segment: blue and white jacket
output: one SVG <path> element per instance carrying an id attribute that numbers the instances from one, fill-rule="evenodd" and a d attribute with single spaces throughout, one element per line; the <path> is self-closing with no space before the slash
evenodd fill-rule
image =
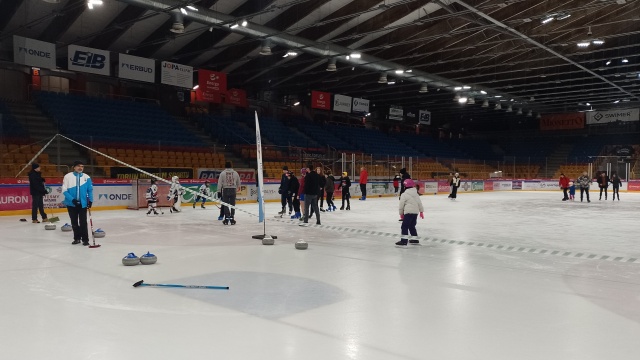
<path id="1" fill-rule="evenodd" d="M 79 200 L 83 208 L 87 208 L 87 200 L 93 202 L 93 187 L 91 179 L 86 173 L 78 173 L 74 171 L 65 175 L 63 179 L 62 190 L 64 197 L 63 204 L 67 206 L 74 206 L 73 201 L 75 199 Z"/>

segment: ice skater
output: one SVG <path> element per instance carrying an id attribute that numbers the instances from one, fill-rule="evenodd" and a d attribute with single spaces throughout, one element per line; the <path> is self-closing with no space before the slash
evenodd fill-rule
<path id="1" fill-rule="evenodd" d="M 605 200 L 607 200 L 608 187 L 610 182 L 610 180 L 606 172 L 602 172 L 598 178 L 598 183 L 600 191 L 599 200 L 602 200 L 602 196 L 603 190 L 605 195 Z"/>
<path id="2" fill-rule="evenodd" d="M 403 169 L 400 169 L 401 178 L 400 189 L 400 196 L 403 194 L 406 189 L 404 182 L 407 179 L 411 179 L 411 177 L 409 173 L 407 172 L 406 168 L 401 168 Z"/>
<path id="3" fill-rule="evenodd" d="M 560 174 L 559 183 L 559 187 L 562 189 L 563 193 L 563 197 L 562 201 L 567 201 L 569 198 L 567 192 L 569 185 L 569 179 L 562 173 Z"/>
<path id="4" fill-rule="evenodd" d="M 151 183 L 149 188 L 147 190 L 145 196 L 147 202 L 148 210 L 147 215 L 150 215 L 152 212 L 155 216 L 160 214 L 156 211 L 156 208 L 158 200 L 158 188 L 156 184 L 156 180 L 155 179 L 151 179 Z"/>
<path id="5" fill-rule="evenodd" d="M 305 207 L 303 224 L 307 224 L 310 217 L 315 213 L 316 215 L 316 224 L 321 226 L 320 212 L 318 206 L 318 194 L 321 190 L 319 184 L 320 175 L 315 171 L 311 171 L 312 167 L 312 164 L 309 164 L 307 168 L 309 171 L 305 177 L 304 185 L 305 203 Z"/>
<path id="6" fill-rule="evenodd" d="M 218 208 L 220 209 L 218 220 L 220 221 L 224 220 L 225 216 L 225 206 L 221 204 L 222 205 Z M 216 199 L 221 201 L 222 199 L 222 194 L 219 190 L 214 197 Z"/>
<path id="7" fill-rule="evenodd" d="M 400 180 L 401 182 L 401 177 L 399 173 L 396 173 L 396 174 L 393 179 L 394 194 L 397 194 L 399 190 Z"/>
<path id="8" fill-rule="evenodd" d="M 289 183 L 289 178 L 287 175 L 289 171 L 287 166 L 283 166 L 282 171 L 280 187 L 279 186 L 278 192 L 281 196 L 281 203 L 282 209 L 279 213 L 280 216 L 286 213 L 286 208 L 288 204 L 289 215 L 291 215 L 293 209 L 292 200 L 292 194 L 288 193 Z"/>
<path id="9" fill-rule="evenodd" d="M 319 191 L 318 195 L 319 201 L 320 202 L 319 209 L 321 212 L 325 212 L 324 208 L 323 208 L 325 196 L 325 191 L 326 179 L 325 175 L 324 175 L 321 167 L 316 167 L 316 171 L 319 176 Z M 327 200 L 327 204 L 328 206 L 328 202 Z"/>
<path id="10" fill-rule="evenodd" d="M 581 202 L 583 201 L 583 197 L 586 192 L 586 196 L 587 202 L 590 202 L 589 195 L 589 190 L 591 182 L 591 179 L 588 177 L 587 172 L 583 172 L 582 176 L 580 176 L 577 180 L 578 183 L 580 187 Z"/>
<path id="11" fill-rule="evenodd" d="M 181 207 L 182 196 L 185 191 L 180 184 L 178 176 L 173 176 L 171 180 L 172 181 L 168 196 L 167 195 L 167 200 L 171 201 L 170 212 L 180 212 L 181 210 L 180 205 Z"/>
<path id="12" fill-rule="evenodd" d="M 362 196 L 358 199 L 361 200 L 366 200 L 367 192 L 368 173 L 366 168 L 361 166 L 360 171 L 359 183 Z"/>
<path id="13" fill-rule="evenodd" d="M 222 224 L 226 225 L 230 224 L 235 226 L 236 222 L 234 218 L 235 214 L 236 196 L 241 189 L 241 181 L 238 173 L 232 169 L 230 162 L 225 162 L 225 169 L 221 173 L 218 180 L 218 188 L 222 194 L 222 200 L 223 202 L 232 206 L 225 206 L 225 218 Z"/>
<path id="14" fill-rule="evenodd" d="M 298 191 L 298 195 L 301 212 L 302 212 L 298 218 L 298 220 L 302 221 L 304 217 L 305 205 L 305 195 L 304 190 L 305 178 L 308 171 L 307 168 L 301 168 L 301 176 L 299 180 Z M 298 215 L 297 212 L 296 215 Z M 294 217 L 291 218 L 294 219 Z"/>
<path id="15" fill-rule="evenodd" d="M 613 172 L 610 181 L 613 187 L 612 190 L 612 200 L 615 201 L 617 194 L 618 201 L 620 200 L 619 197 L 619 189 L 622 183 L 616 172 Z"/>
<path id="16" fill-rule="evenodd" d="M 210 184 L 209 180 L 205 180 L 204 184 L 199 187 L 198 194 L 193 204 L 193 208 L 195 209 L 197 203 L 201 198 L 201 208 L 205 210 L 205 203 L 207 199 L 208 196 L 209 198 L 211 193 L 210 190 Z"/>
<path id="17" fill-rule="evenodd" d="M 399 210 L 400 218 L 402 219 L 401 230 L 401 235 L 406 235 L 417 236 L 416 224 L 418 215 L 424 220 L 424 209 L 420 198 L 415 187 L 415 182 L 411 179 L 406 179 L 403 183 L 406 188 L 405 192 L 400 196 Z M 406 237 L 395 243 L 398 246 L 406 246 L 408 243 L 414 245 L 419 245 L 419 240 L 415 239 L 407 241 Z"/>
<path id="18" fill-rule="evenodd" d="M 289 217 L 292 219 L 301 219 L 301 210 L 300 201 L 298 197 L 299 196 L 300 184 L 298 180 L 295 176 L 296 175 L 289 170 L 286 175 L 289 179 L 288 186 L 288 191 L 291 195 L 292 202 L 294 214 Z"/>
<path id="19" fill-rule="evenodd" d="M 345 210 L 345 201 L 346 199 L 347 207 L 346 205 L 346 210 L 350 210 L 350 191 L 351 181 L 349 177 L 347 172 L 342 172 L 342 177 L 338 180 L 340 181 L 340 185 L 339 186 L 342 191 L 342 204 L 340 210 Z"/>
<path id="20" fill-rule="evenodd" d="M 455 200 L 457 197 L 457 191 L 460 186 L 460 180 L 459 173 L 456 172 L 453 177 L 451 183 L 451 194 L 450 196 L 451 200 Z"/>
<path id="21" fill-rule="evenodd" d="M 569 184 L 569 197 L 570 201 L 574 201 L 575 195 L 575 185 L 573 181 L 570 181 Z"/>
<path id="22" fill-rule="evenodd" d="M 327 211 L 335 211 L 336 207 L 333 201 L 333 197 L 335 188 L 335 179 L 333 175 L 332 174 L 331 170 L 327 170 L 325 174 L 326 176 L 324 189 L 326 193 L 327 207 Z"/>

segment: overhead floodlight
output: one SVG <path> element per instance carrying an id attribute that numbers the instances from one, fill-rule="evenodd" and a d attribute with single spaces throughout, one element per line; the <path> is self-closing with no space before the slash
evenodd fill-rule
<path id="1" fill-rule="evenodd" d="M 458 91 L 462 90 L 462 87 L 454 87 L 455 92 L 456 91 Z"/>
<path id="2" fill-rule="evenodd" d="M 193 88 L 193 90 L 197 90 L 199 87 L 199 85 L 195 85 Z"/>
<path id="3" fill-rule="evenodd" d="M 394 85 L 396 83 L 395 80 L 390 80 L 392 81 L 388 81 L 387 84 L 390 85 Z"/>
<path id="4" fill-rule="evenodd" d="M 186 10 L 184 8 L 180 8 L 180 12 L 185 15 L 186 15 L 188 14 Z"/>
<path id="5" fill-rule="evenodd" d="M 532 117 L 533 115 L 532 110 L 529 110 L 526 116 L 528 117 Z"/>
<path id="6" fill-rule="evenodd" d="M 378 83 L 384 84 L 387 83 L 387 75 L 385 74 L 381 74 L 378 80 Z"/>
<path id="7" fill-rule="evenodd" d="M 467 103 L 468 99 L 469 98 L 462 96 L 464 97 L 460 97 L 458 100 L 458 101 L 460 104 L 464 104 Z"/>
<path id="8" fill-rule="evenodd" d="M 495 108 L 495 110 L 501 110 L 501 105 L 500 103 L 496 103 Z"/>
<path id="9" fill-rule="evenodd" d="M 404 70 L 399 69 L 394 71 L 396 72 L 394 73 L 399 74 L 403 74 L 404 72 Z"/>
<path id="10" fill-rule="evenodd" d="M 529 100 L 530 101 L 532 102 L 536 100 L 535 99 L 534 96 L 531 96 Z"/>
<path id="11" fill-rule="evenodd" d="M 503 96 L 501 95 L 496 95 L 493 97 L 497 98 L 501 98 Z"/>
<path id="12" fill-rule="evenodd" d="M 471 89 L 471 87 L 470 86 L 466 86 L 466 85 L 462 87 L 462 89 L 467 90 Z"/>
<path id="13" fill-rule="evenodd" d="M 561 12 L 556 15 L 555 20 L 564 20 L 569 18 L 572 15 L 566 12 Z"/>
<path id="14" fill-rule="evenodd" d="M 349 55 L 349 56 L 354 59 L 359 59 L 361 58 L 361 54 L 357 52 L 354 52 Z"/>
<path id="15" fill-rule="evenodd" d="M 88 0 L 87 3 L 88 8 L 92 10 L 93 8 L 94 10 L 94 5 L 103 5 L 103 1 L 101 0 Z M 55 3 L 59 3 L 59 1 L 48 1 L 46 2 Z"/>
<path id="16" fill-rule="evenodd" d="M 592 39 L 592 44 L 596 45 L 600 45 L 604 44 L 604 40 L 598 39 L 594 39 L 593 41 Z"/>
<path id="17" fill-rule="evenodd" d="M 419 93 L 426 93 L 428 92 L 428 88 L 427 84 L 422 84 L 419 90 Z"/>
<path id="18" fill-rule="evenodd" d="M 337 71 L 336 60 L 333 58 L 328 60 L 328 64 L 326 70 L 326 71 L 333 72 Z"/>
<path id="19" fill-rule="evenodd" d="M 230 25 L 231 30 L 232 29 L 234 29 L 240 26 L 239 25 L 237 22 Z"/>
<path id="20" fill-rule="evenodd" d="M 241 24 L 244 28 L 245 27 L 248 25 L 248 21 L 247 20 L 243 20 Z"/>
<path id="21" fill-rule="evenodd" d="M 630 61 L 626 58 L 624 58 L 620 61 L 623 63 L 627 63 Z"/>
<path id="22" fill-rule="evenodd" d="M 60 3 L 60 0 L 42 0 L 45 2 L 49 3 L 56 4 Z"/>
<path id="23" fill-rule="evenodd" d="M 604 64 L 608 66 L 609 65 L 612 63 L 612 60 L 609 60 Z"/>
<path id="24" fill-rule="evenodd" d="M 469 97 L 466 103 L 470 105 L 476 104 L 475 103 L 475 99 L 473 97 Z"/>
<path id="25" fill-rule="evenodd" d="M 261 47 L 259 54 L 262 55 L 267 56 L 272 55 L 270 44 L 268 40 L 264 40 Z"/>
<path id="26" fill-rule="evenodd" d="M 292 105 L 294 106 L 298 106 L 300 103 L 301 102 L 297 101 Z"/>
<path id="27" fill-rule="evenodd" d="M 453 100 L 455 101 L 459 101 L 461 97 L 459 94 L 457 94 L 455 95 Z"/>
<path id="28" fill-rule="evenodd" d="M 412 71 L 413 70 L 409 69 L 404 72 L 406 73 L 412 73 Z"/>
<path id="29" fill-rule="evenodd" d="M 185 28 L 184 30 L 183 15 L 180 13 L 176 12 L 172 13 L 173 22 L 171 27 L 169 31 L 177 34 L 181 34 L 184 33 Z"/>
<path id="30" fill-rule="evenodd" d="M 589 46 L 590 44 L 591 43 L 587 41 L 583 41 L 578 43 L 577 42 L 577 46 L 583 48 L 585 48 Z"/>
<path id="31" fill-rule="evenodd" d="M 199 10 L 195 7 L 191 5 L 187 5 L 186 7 L 191 10 L 193 11 L 197 11 Z"/>
<path id="32" fill-rule="evenodd" d="M 542 20 L 541 19 L 542 24 L 546 24 L 554 20 L 554 17 L 550 15 L 545 16 Z"/>
<path id="33" fill-rule="evenodd" d="M 480 107 L 484 108 L 488 108 L 489 106 L 489 102 L 488 100 L 484 100 L 482 106 Z"/>
<path id="34" fill-rule="evenodd" d="M 517 115 L 522 115 L 523 113 L 522 108 L 519 108 L 517 112 Z"/>
<path id="35" fill-rule="evenodd" d="M 616 100 L 612 103 L 616 104 L 620 102 L 620 100 Z"/>
<path id="36" fill-rule="evenodd" d="M 488 94 L 487 93 L 486 91 L 482 90 L 479 92 L 484 95 Z"/>
<path id="37" fill-rule="evenodd" d="M 297 56 L 298 54 L 297 52 L 290 50 L 288 51 L 287 52 L 287 53 L 282 56 L 285 58 L 291 56 Z"/>
<path id="38" fill-rule="evenodd" d="M 508 113 L 514 112 L 513 111 L 512 106 L 510 105 L 509 105 L 506 111 Z"/>

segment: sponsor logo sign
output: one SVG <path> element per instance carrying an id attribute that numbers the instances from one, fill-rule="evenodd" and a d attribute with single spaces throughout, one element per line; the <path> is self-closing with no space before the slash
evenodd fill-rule
<path id="1" fill-rule="evenodd" d="M 423 183 L 423 189 L 424 187 L 423 193 L 426 194 L 437 194 L 438 190 L 438 182 L 434 181 L 427 181 Z"/>
<path id="2" fill-rule="evenodd" d="M 450 193 L 450 188 L 449 181 L 447 180 L 439 180 L 438 183 L 438 193 Z"/>
<path id="3" fill-rule="evenodd" d="M 471 181 L 472 191 L 483 191 L 484 189 L 484 182 L 482 181 Z"/>
<path id="4" fill-rule="evenodd" d="M 197 168 L 198 179 L 207 179 L 217 181 L 221 172 L 225 169 L 222 168 Z M 257 177 L 254 169 L 239 169 L 234 169 L 239 175 L 242 183 L 252 183 L 256 182 Z"/>
<path id="5" fill-rule="evenodd" d="M 193 86 L 193 68 L 185 65 L 164 61 L 161 64 L 161 83 L 174 86 L 191 89 Z"/>
<path id="6" fill-rule="evenodd" d="M 542 116 L 540 120 L 540 130 L 555 130 L 576 129 L 580 129 L 584 128 L 585 124 L 585 113 L 567 113 L 563 114 L 547 114 Z"/>
<path id="7" fill-rule="evenodd" d="M 389 109 L 389 119 L 392 120 L 401 121 L 403 120 L 404 112 L 402 107 L 401 106 L 397 106 L 391 105 Z"/>
<path id="8" fill-rule="evenodd" d="M 190 168 L 162 168 L 160 172 L 158 168 L 139 168 L 142 170 L 164 179 L 169 179 L 174 176 L 177 176 L 182 179 L 184 178 L 189 179 L 193 177 L 193 170 Z M 128 167 L 110 167 L 110 177 L 116 179 L 142 179 L 149 178 L 149 176 Z"/>
<path id="9" fill-rule="evenodd" d="M 618 110 L 606 111 L 595 111 L 586 113 L 586 124 L 598 124 L 614 122 L 639 121 L 640 119 L 640 109 L 637 108 L 633 109 Z"/>
<path id="10" fill-rule="evenodd" d="M 493 191 L 494 189 L 494 182 L 492 181 L 484 181 L 484 191 Z"/>
<path id="11" fill-rule="evenodd" d="M 406 110 L 404 113 L 404 117 L 406 121 L 412 124 L 417 124 L 418 122 L 418 110 L 414 109 L 406 109 Z"/>
<path id="12" fill-rule="evenodd" d="M 71 70 L 109 76 L 110 74 L 110 52 L 108 51 L 74 45 L 68 45 L 68 69 Z"/>
<path id="13" fill-rule="evenodd" d="M 241 89 L 231 89 L 227 92 L 226 97 L 226 103 L 243 107 L 247 107 L 247 100 L 246 91 Z"/>
<path id="14" fill-rule="evenodd" d="M 331 108 L 331 93 L 325 92 L 315 91 L 315 89 L 312 93 L 311 97 L 312 101 L 311 106 L 313 108 L 326 110 L 330 110 Z"/>
<path id="15" fill-rule="evenodd" d="M 466 192 L 471 191 L 472 187 L 471 183 L 468 181 L 462 181 L 458 190 L 464 192 Z"/>
<path id="16" fill-rule="evenodd" d="M 419 124 L 430 125 L 431 125 L 431 112 L 426 110 L 419 110 L 419 118 L 418 120 Z"/>
<path id="17" fill-rule="evenodd" d="M 122 78 L 136 80 L 145 82 L 154 83 L 155 81 L 155 60 L 123 54 L 119 54 L 118 78 Z"/>
<path id="18" fill-rule="evenodd" d="M 14 55 L 14 62 L 21 64 L 43 68 L 56 69 L 56 50 L 54 44 L 13 35 Z"/>
<path id="19" fill-rule="evenodd" d="M 333 110 L 336 111 L 344 112 L 349 113 L 351 112 L 352 98 L 351 97 L 337 94 L 334 95 L 333 106 Z"/>
<path id="20" fill-rule="evenodd" d="M 353 104 L 352 111 L 355 113 L 368 113 L 369 111 L 369 106 L 370 102 L 368 99 L 354 98 L 353 99 Z"/>
<path id="21" fill-rule="evenodd" d="M 640 191 L 640 180 L 630 180 L 628 183 L 628 188 L 627 186 L 628 191 Z"/>
<path id="22" fill-rule="evenodd" d="M 519 180 L 515 181 L 512 181 L 512 190 L 522 190 L 523 188 L 523 182 Z"/>

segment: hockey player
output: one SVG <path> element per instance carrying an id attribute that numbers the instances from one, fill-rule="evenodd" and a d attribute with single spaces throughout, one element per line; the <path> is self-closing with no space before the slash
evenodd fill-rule
<path id="1" fill-rule="evenodd" d="M 148 206 L 148 210 L 147 215 L 149 215 L 153 212 L 154 216 L 159 214 L 156 210 L 156 208 L 158 200 L 158 188 L 156 184 L 156 180 L 155 179 L 151 179 L 151 184 L 149 188 L 147 189 L 145 197 L 146 197 L 147 202 Z"/>
<path id="2" fill-rule="evenodd" d="M 195 209 L 197 202 L 201 199 L 202 199 L 201 206 L 201 208 L 205 209 L 205 203 L 207 199 L 206 197 L 210 197 L 211 192 L 210 191 L 210 182 L 207 180 L 205 180 L 204 184 L 199 187 L 198 194 L 193 204 L 193 208 Z"/>
<path id="3" fill-rule="evenodd" d="M 231 166 L 231 162 L 225 162 L 225 169 L 221 173 L 218 180 L 218 188 L 222 195 L 222 201 L 225 203 L 235 207 L 237 194 L 241 189 L 241 181 L 239 175 Z M 230 224 L 235 226 L 236 222 L 234 218 L 235 212 L 235 208 L 225 206 L 225 218 L 222 223 L 226 225 Z"/>
<path id="4" fill-rule="evenodd" d="M 178 176 L 172 176 L 172 182 L 167 200 L 173 201 L 170 208 L 170 212 L 180 212 L 181 198 L 185 191 L 180 184 Z"/>
<path id="5" fill-rule="evenodd" d="M 338 180 L 340 181 L 340 185 L 339 185 L 342 191 L 342 205 L 340 209 L 341 210 L 345 210 L 345 201 L 346 199 L 347 207 L 346 205 L 346 210 L 350 210 L 350 191 L 351 181 L 349 177 L 347 172 L 343 172 L 342 177 Z"/>

